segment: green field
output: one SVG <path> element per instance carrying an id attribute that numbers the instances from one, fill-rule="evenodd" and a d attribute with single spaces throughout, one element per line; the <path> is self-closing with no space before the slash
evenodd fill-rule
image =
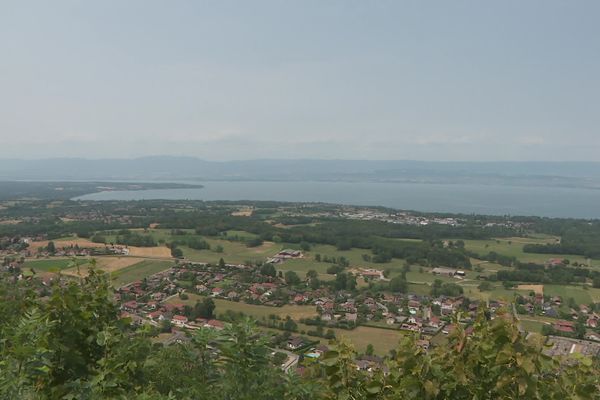
<path id="1" fill-rule="evenodd" d="M 569 298 L 573 298 L 577 304 L 588 304 L 592 303 L 592 297 L 590 293 L 590 289 L 587 290 L 580 286 L 564 285 L 544 285 L 544 294 L 551 296 L 560 296 L 565 303 Z"/>
<path id="2" fill-rule="evenodd" d="M 297 320 L 301 318 L 312 317 L 317 315 L 316 306 L 288 305 L 280 307 L 276 307 L 248 304 L 241 302 L 235 302 L 222 299 L 213 299 L 215 303 L 216 307 L 215 311 L 218 316 L 223 314 L 229 310 L 236 312 L 241 312 L 258 320 L 266 318 L 270 315 L 278 315 L 283 318 L 289 315 L 293 319 Z M 185 300 L 175 297 L 169 300 L 170 303 L 181 303 L 189 305 L 193 305 L 198 301 L 202 300 L 205 297 L 195 294 L 188 294 L 189 299 Z"/>
<path id="3" fill-rule="evenodd" d="M 334 329 L 337 339 L 344 338 L 350 340 L 358 352 L 362 353 L 367 349 L 368 344 L 372 344 L 376 353 L 383 356 L 393 349 L 397 349 L 401 338 L 406 334 L 402 331 L 369 327 L 359 326 L 353 330 Z"/>
<path id="4" fill-rule="evenodd" d="M 588 261 L 585 257 L 576 255 L 543 254 L 527 253 L 523 252 L 523 245 L 529 243 L 533 244 L 554 243 L 557 239 L 553 237 L 531 238 L 505 238 L 494 240 L 465 240 L 465 247 L 469 250 L 473 251 L 481 255 L 484 255 L 492 251 L 506 256 L 513 256 L 523 262 L 531 262 L 541 264 L 545 263 L 548 259 L 557 258 L 566 258 L 573 262 L 583 263 L 587 265 Z M 600 260 L 592 260 L 592 266 L 600 266 Z"/>
<path id="5" fill-rule="evenodd" d="M 183 252 L 185 258 L 192 261 L 212 263 L 216 265 L 221 257 L 228 263 L 260 262 L 264 262 L 268 257 L 272 256 L 282 249 L 281 245 L 271 242 L 266 242 L 261 246 L 249 248 L 242 242 L 235 242 L 219 239 L 204 238 L 211 246 L 211 250 L 198 250 L 183 246 L 180 247 Z M 217 253 L 215 250 L 218 245 L 223 247 L 223 253 Z"/>
<path id="6" fill-rule="evenodd" d="M 118 287 L 144 278 L 167 269 L 174 264 L 170 261 L 146 260 L 114 272 L 110 275 L 113 285 Z"/>
<path id="7" fill-rule="evenodd" d="M 362 260 L 363 253 L 372 256 L 371 250 L 354 248 L 349 250 L 341 251 L 334 246 L 328 245 L 312 245 L 310 251 L 304 251 L 304 257 L 300 259 L 289 260 L 277 265 L 275 269 L 283 271 L 294 271 L 301 277 L 305 276 L 307 271 L 314 269 L 321 275 L 326 275 L 326 270 L 334 264 L 326 262 L 319 262 L 315 260 L 315 255 L 320 254 L 322 258 L 325 256 L 332 258 L 346 257 L 350 264 L 350 268 L 362 267 L 365 268 L 373 268 L 381 270 L 389 269 L 392 276 L 401 272 L 405 261 L 400 259 L 394 259 L 388 263 L 375 263 Z M 281 248 L 294 247 L 294 245 L 288 244 L 287 247 L 284 243 Z M 328 279 L 323 276 L 319 279 Z"/>
<path id="8" fill-rule="evenodd" d="M 520 321 L 521 326 L 528 332 L 539 333 L 541 333 L 544 323 L 540 321 L 532 320 L 529 319 L 525 320 L 524 319 Z"/>
<path id="9" fill-rule="evenodd" d="M 80 258 L 74 260 L 70 258 L 66 258 L 60 259 L 52 258 L 54 259 L 46 259 L 26 261 L 24 264 L 24 268 L 32 268 L 36 271 L 53 272 L 57 272 L 71 267 L 74 265 L 82 265 L 87 264 L 90 260 Z"/>

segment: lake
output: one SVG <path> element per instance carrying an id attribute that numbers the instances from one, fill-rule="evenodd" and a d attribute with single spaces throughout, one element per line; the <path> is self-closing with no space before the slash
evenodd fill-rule
<path id="1" fill-rule="evenodd" d="M 137 200 L 154 199 L 177 200 L 265 200 L 299 202 L 321 202 L 341 204 L 372 206 L 383 206 L 399 209 L 429 212 L 473 213 L 495 215 L 531 215 L 553 217 L 600 218 L 600 190 L 571 188 L 525 187 L 493 185 L 395 183 L 345 182 L 259 182 L 210 181 L 201 183 L 205 187 L 196 189 L 170 189 L 135 191 L 113 191 L 90 194 L 76 198 L 83 200 Z"/>

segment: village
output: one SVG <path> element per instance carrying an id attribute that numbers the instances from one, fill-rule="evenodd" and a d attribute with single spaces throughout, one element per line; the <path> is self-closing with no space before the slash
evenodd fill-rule
<path id="1" fill-rule="evenodd" d="M 340 290 L 330 285 L 322 285 L 313 289 L 309 275 L 290 283 L 282 273 L 269 266 L 305 258 L 301 250 L 285 249 L 267 258 L 263 264 L 253 265 L 221 263 L 213 264 L 178 260 L 169 268 L 116 288 L 115 300 L 120 304 L 124 318 L 130 318 L 133 325 L 150 324 L 172 335 L 164 340 L 169 343 L 176 338 L 186 337 L 184 332 L 202 328 L 221 329 L 230 321 L 217 318 L 217 313 L 212 312 L 202 315 L 194 305 L 205 299 L 272 308 L 274 317 L 257 321 L 260 325 L 281 331 L 283 335 L 276 344 L 282 350 L 305 353 L 316 359 L 316 348 L 335 336 L 334 329 L 341 333 L 364 326 L 397 331 L 399 339 L 403 334 L 417 335 L 419 346 L 426 350 L 433 346 L 444 345 L 443 337 L 451 333 L 460 324 L 469 335 L 471 325 L 478 311 L 485 311 L 493 320 L 498 310 L 511 310 L 501 315 L 522 318 L 537 316 L 552 318 L 545 327 L 547 335 L 573 336 L 582 324 L 576 324 L 578 318 L 588 330 L 584 333 L 584 340 L 600 341 L 598 330 L 600 316 L 584 304 L 572 304 L 570 320 L 563 320 L 559 311 L 564 302 L 560 296 L 546 296 L 532 291 L 529 296 L 516 296 L 514 306 L 503 300 L 478 301 L 459 296 L 436 296 L 373 290 Z M 46 238 L 41 236 L 32 238 L 15 238 L 3 241 L 4 268 L 18 269 L 25 257 L 88 257 L 102 255 L 128 256 L 130 248 L 119 245 L 103 245 L 96 247 L 67 246 L 50 249 L 43 247 L 32 248 L 28 245 Z M 390 282 L 384 271 L 376 268 L 351 267 L 346 272 L 366 282 Z M 312 313 L 293 319 L 279 311 L 285 307 L 311 307 Z M 465 271 L 438 267 L 431 270 L 432 275 L 463 279 Z M 578 346 L 591 346 L 593 352 L 596 345 L 584 342 Z M 557 346 L 552 352 L 560 352 L 566 346 Z M 44 276 L 45 285 L 53 279 Z M 554 336 L 554 343 L 559 343 L 558 336 Z M 224 310 L 217 310 L 221 316 Z"/>

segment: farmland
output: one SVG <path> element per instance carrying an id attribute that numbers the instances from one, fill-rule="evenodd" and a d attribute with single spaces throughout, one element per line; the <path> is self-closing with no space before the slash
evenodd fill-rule
<path id="1" fill-rule="evenodd" d="M 317 314 L 315 306 L 286 305 L 282 307 L 274 307 L 248 304 L 239 302 L 235 302 L 222 299 L 214 299 L 217 315 L 221 315 L 229 310 L 237 313 L 240 312 L 258 319 L 262 319 L 274 314 L 283 317 L 289 316 L 293 319 L 297 320 L 301 318 L 313 317 Z M 192 305 L 205 297 L 193 294 L 188 294 L 189 298 L 185 300 L 174 298 L 169 301 L 172 303 L 182 303 Z"/>
<path id="2" fill-rule="evenodd" d="M 111 274 L 111 282 L 117 287 L 141 279 L 169 268 L 173 263 L 169 261 L 153 260 L 145 260 L 117 271 Z"/>
<path id="3" fill-rule="evenodd" d="M 558 254 L 545 254 L 525 253 L 523 250 L 523 244 L 536 244 L 555 243 L 557 239 L 554 237 L 545 237 L 536 239 L 528 238 L 505 238 L 489 240 L 464 240 L 466 249 L 478 253 L 476 254 L 484 255 L 490 252 L 495 252 L 499 254 L 516 258 L 522 262 L 529 262 L 543 264 L 549 259 L 556 258 L 562 259 L 567 258 L 572 262 L 576 262 L 588 265 L 588 259 L 582 256 Z M 600 266 L 600 260 L 591 260 L 591 266 Z"/>
<path id="4" fill-rule="evenodd" d="M 73 267 L 75 263 L 75 265 L 83 265 L 88 263 L 89 259 L 76 259 L 74 260 L 70 258 L 54 258 L 50 259 L 43 259 L 26 261 L 24 265 L 25 268 L 30 268 L 36 271 L 55 272 L 61 271 Z"/>

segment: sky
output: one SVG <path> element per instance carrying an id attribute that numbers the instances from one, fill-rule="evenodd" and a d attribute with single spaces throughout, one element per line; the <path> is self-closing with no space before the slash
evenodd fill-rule
<path id="1" fill-rule="evenodd" d="M 600 2 L 593 0 L 413 1 L 387 0 L 161 1 L 145 0 L 61 1 L 0 0 L 0 158 L 46 158 L 50 157 L 125 158 L 152 155 L 186 155 L 211 160 L 278 158 L 455 160 L 471 161 L 581 160 L 600 161 Z"/>

